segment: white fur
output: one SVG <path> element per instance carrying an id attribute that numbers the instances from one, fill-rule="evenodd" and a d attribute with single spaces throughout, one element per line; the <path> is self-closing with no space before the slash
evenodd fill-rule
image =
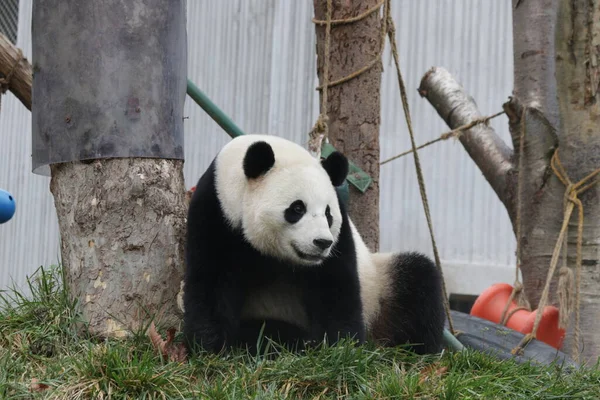
<path id="1" fill-rule="evenodd" d="M 318 251 L 312 243 L 315 238 L 329 239 L 337 242 L 341 227 L 341 215 L 336 194 L 329 177 L 320 164 L 308 151 L 293 142 L 272 135 L 244 135 L 231 140 L 219 154 L 216 161 L 216 183 L 217 191 L 225 216 L 233 228 L 242 228 L 246 238 L 258 251 L 303 265 L 316 265 L 321 262 L 309 262 L 298 257 L 292 246 L 292 242 L 305 253 L 314 254 Z M 364 317 L 367 329 L 379 313 L 381 298 L 390 295 L 389 268 L 393 254 L 374 254 L 370 252 L 353 223 L 349 221 L 355 243 Z M 275 315 L 285 320 L 306 323 L 289 289 L 277 286 L 251 296 L 252 300 L 244 310 L 244 316 L 271 317 Z M 249 145 L 260 140 L 270 143 L 275 155 L 275 165 L 266 175 L 255 180 L 248 180 L 243 171 L 243 160 Z M 283 217 L 285 209 L 296 199 L 302 199 L 307 207 L 307 212 L 299 222 L 290 225 Z M 333 220 L 332 228 L 328 227 L 325 211 L 328 204 Z M 321 253 L 323 257 L 328 256 L 333 245 L 326 251 Z"/>
<path id="2" fill-rule="evenodd" d="M 388 297 L 391 293 L 391 280 L 388 273 L 394 253 L 371 253 L 359 233 L 354 224 L 349 218 L 350 225 L 357 255 L 357 262 L 360 286 L 361 288 L 361 298 L 363 306 L 363 317 L 368 330 L 371 324 L 377 317 L 380 310 L 380 299 Z"/>
<path id="3" fill-rule="evenodd" d="M 341 213 L 338 205 L 336 193 L 327 174 L 318 161 L 299 145 L 279 137 L 267 135 L 244 135 L 231 140 L 219 154 L 216 161 L 216 182 L 217 192 L 226 218 L 233 227 L 242 228 L 246 238 L 255 248 L 263 253 L 303 265 L 319 265 L 322 261 L 309 261 L 298 256 L 293 246 L 304 253 L 324 258 L 328 256 L 333 246 L 324 251 L 314 245 L 313 239 L 329 239 L 336 243 L 341 227 Z M 243 160 L 249 145 L 260 140 L 269 143 L 275 155 L 275 164 L 265 175 L 253 180 L 246 179 L 243 168 Z M 300 221 L 294 224 L 289 223 L 283 218 L 285 210 L 293 202 L 299 199 L 305 203 L 307 211 Z M 333 219 L 333 225 L 329 228 L 325 212 L 328 205 Z"/>

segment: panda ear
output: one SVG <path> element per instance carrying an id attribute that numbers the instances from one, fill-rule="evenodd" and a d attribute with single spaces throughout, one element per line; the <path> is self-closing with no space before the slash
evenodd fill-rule
<path id="1" fill-rule="evenodd" d="M 328 174 L 330 178 L 333 185 L 338 186 L 342 185 L 347 176 L 349 169 L 348 161 L 346 157 L 340 152 L 337 151 L 332 153 L 325 159 L 320 162 Z"/>
<path id="2" fill-rule="evenodd" d="M 275 162 L 275 155 L 270 145 L 263 141 L 258 141 L 249 146 L 248 150 L 246 152 L 243 162 L 243 167 L 245 175 L 250 179 L 254 179 L 268 172 L 273 166 Z"/>

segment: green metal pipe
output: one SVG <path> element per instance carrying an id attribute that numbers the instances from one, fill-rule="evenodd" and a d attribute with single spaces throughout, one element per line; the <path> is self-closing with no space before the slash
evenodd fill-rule
<path id="1" fill-rule="evenodd" d="M 189 78 L 187 81 L 187 93 L 207 114 L 233 138 L 245 134 L 229 117 L 210 100 Z"/>
<path id="2" fill-rule="evenodd" d="M 461 351 L 464 349 L 464 345 L 447 329 L 445 328 L 443 332 L 444 341 L 446 344 L 448 348 L 457 351 Z"/>

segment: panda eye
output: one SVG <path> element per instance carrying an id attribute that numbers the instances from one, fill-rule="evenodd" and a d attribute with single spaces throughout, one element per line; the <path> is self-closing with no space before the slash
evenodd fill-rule
<path id="1" fill-rule="evenodd" d="M 285 210 L 284 215 L 286 221 L 293 224 L 299 221 L 303 216 L 306 212 L 306 208 L 304 203 L 300 200 L 296 200 Z"/>
<path id="2" fill-rule="evenodd" d="M 301 202 L 299 202 L 293 205 L 293 211 L 298 214 L 304 214 L 305 210 L 305 207 L 303 203 Z"/>
<path id="3" fill-rule="evenodd" d="M 333 218 L 330 211 L 330 207 L 328 205 L 325 212 L 325 215 L 327 219 L 329 227 L 331 227 L 333 222 Z"/>

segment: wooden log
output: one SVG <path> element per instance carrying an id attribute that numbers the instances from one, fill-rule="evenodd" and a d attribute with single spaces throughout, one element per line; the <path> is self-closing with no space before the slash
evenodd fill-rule
<path id="1" fill-rule="evenodd" d="M 0 33 L 0 72 L 2 76 L 0 83 L 3 93 L 8 89 L 19 99 L 24 106 L 31 110 L 32 96 L 32 74 L 33 70 L 32 66 L 29 62 L 23 55 L 21 49 L 13 45 L 7 37 Z"/>

